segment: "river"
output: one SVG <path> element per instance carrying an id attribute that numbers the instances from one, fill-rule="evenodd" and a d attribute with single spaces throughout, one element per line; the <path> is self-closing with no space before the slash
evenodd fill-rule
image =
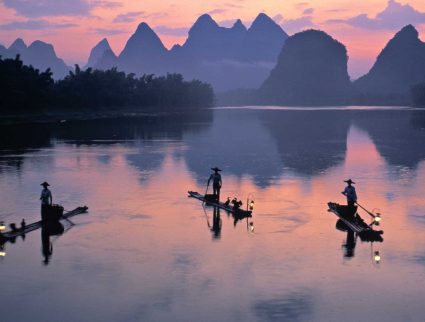
<path id="1" fill-rule="evenodd" d="M 0 258 L 2 321 L 343 321 L 423 321 L 425 294 L 425 110 L 398 108 L 291 109 L 250 107 L 234 109 L 216 109 L 188 116 L 152 118 L 127 118 L 41 124 L 0 126 L 0 192 L 2 197 L 0 219 L 7 224 L 25 219 L 27 223 L 39 220 L 39 197 L 43 180 L 50 183 L 54 201 L 69 210 L 87 204 L 90 212 L 72 218 L 73 225 L 63 221 L 65 232 L 60 236 L 51 236 L 47 254 L 39 230 L 5 244 Z M 328 201 L 345 203 L 342 191 L 348 178 L 354 179 L 360 203 L 368 209 L 382 214 L 383 242 L 370 243 L 357 240 L 347 243 L 347 233 L 336 229 L 337 216 L 327 211 Z M 214 214 L 214 209 L 187 195 L 188 189 L 205 193 L 206 182 L 213 166 L 222 168 L 223 184 L 222 197 L 239 197 L 246 204 L 247 198 L 255 200 L 253 217 L 237 220 L 223 210 Z M 370 217 L 360 210 L 360 215 L 369 222 Z M 221 230 L 216 224 L 219 215 Z"/>

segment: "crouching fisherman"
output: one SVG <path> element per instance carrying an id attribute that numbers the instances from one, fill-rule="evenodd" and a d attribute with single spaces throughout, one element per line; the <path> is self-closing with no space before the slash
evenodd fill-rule
<path id="1" fill-rule="evenodd" d="M 47 221 L 48 219 L 49 208 L 51 207 L 52 203 L 52 194 L 50 190 L 49 191 L 48 186 L 51 186 L 46 182 L 44 182 L 40 185 L 44 187 L 43 188 L 40 198 L 41 202 L 41 217 L 43 221 Z"/>

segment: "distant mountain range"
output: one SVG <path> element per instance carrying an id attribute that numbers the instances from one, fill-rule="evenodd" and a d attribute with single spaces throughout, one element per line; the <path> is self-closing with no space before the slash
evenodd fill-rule
<path id="1" fill-rule="evenodd" d="M 105 38 L 92 49 L 87 66 L 102 69 L 107 69 L 114 66 L 123 71 L 140 75 L 146 73 L 160 74 L 173 73 L 180 73 L 190 79 L 195 78 L 211 83 L 216 90 L 221 91 L 227 90 L 237 87 L 258 87 L 265 78 L 275 64 L 279 53 L 288 35 L 271 18 L 264 14 L 259 14 L 248 30 L 238 19 L 231 28 L 220 27 L 208 13 L 200 16 L 189 31 L 188 38 L 182 46 L 178 45 L 173 46 L 170 50 L 166 49 L 157 34 L 145 23 L 141 23 L 127 42 L 122 52 L 116 57 Z"/>
<path id="2" fill-rule="evenodd" d="M 46 69 L 50 68 L 53 73 L 53 77 L 56 79 L 60 79 L 66 76 L 69 72 L 69 68 L 62 59 L 58 58 L 55 52 L 53 45 L 37 40 L 27 46 L 22 39 L 18 38 L 7 49 L 3 46 L 0 46 L 0 55 L 4 58 L 13 58 L 19 55 L 25 64 L 33 66 L 41 71 L 45 71 Z"/>
<path id="3" fill-rule="evenodd" d="M 288 38 L 281 52 L 276 65 L 258 90 L 229 92 L 223 95 L 219 95 L 219 104 L 228 105 L 251 105 L 251 104 L 312 106 L 335 105 L 412 105 L 412 87 L 418 84 L 425 84 L 425 44 L 419 39 L 417 31 L 412 25 L 408 25 L 398 32 L 388 43 L 378 57 L 376 62 L 370 71 L 364 76 L 351 83 L 347 70 L 347 52 L 345 46 L 322 31 L 314 30 L 309 30 L 298 33 Z"/>
<path id="4" fill-rule="evenodd" d="M 310 105 L 345 104 L 408 104 L 412 85 L 425 81 L 425 44 L 419 39 L 417 30 L 411 24 L 405 27 L 395 35 L 381 52 L 369 73 L 351 83 L 347 71 L 347 54 L 345 46 L 322 31 L 308 30 L 289 37 L 281 27 L 268 16 L 261 12 L 247 29 L 240 20 L 236 20 L 233 26 L 228 28 L 219 26 L 208 13 L 200 16 L 189 30 L 188 37 L 183 45 L 175 45 L 168 51 L 156 33 L 145 23 L 141 23 L 130 37 L 121 53 L 116 56 L 105 37 L 91 51 L 86 67 L 105 70 L 115 67 L 128 73 L 162 75 L 168 73 L 181 73 L 187 79 L 195 78 L 212 84 L 217 93 L 239 89 L 260 89 L 249 91 L 250 103 Z M 70 70 L 61 59 L 57 57 L 52 45 L 37 40 L 28 47 L 21 39 L 17 39 L 8 49 L 0 45 L 0 56 L 11 57 L 20 54 L 24 62 L 42 70 L 51 67 L 55 78 L 63 78 Z"/>

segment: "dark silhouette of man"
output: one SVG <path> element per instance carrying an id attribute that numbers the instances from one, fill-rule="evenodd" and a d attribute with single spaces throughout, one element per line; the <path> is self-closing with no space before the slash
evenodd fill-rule
<path id="1" fill-rule="evenodd" d="M 213 184 L 213 193 L 217 202 L 220 200 L 220 190 L 222 186 L 222 180 L 221 176 L 219 172 L 222 170 L 217 167 L 213 168 L 210 169 L 214 171 L 214 172 L 215 173 L 211 174 L 208 180 L 207 186 L 209 186 L 209 185 L 212 180 Z"/>
<path id="2" fill-rule="evenodd" d="M 343 181 L 347 183 L 347 185 L 342 193 L 342 194 L 346 196 L 347 200 L 347 203 L 349 211 L 352 212 L 352 216 L 354 216 L 354 212 L 358 209 L 357 208 L 355 205 L 355 204 L 357 201 L 357 195 L 354 186 L 351 185 L 356 183 L 350 179 Z"/>
<path id="3" fill-rule="evenodd" d="M 43 186 L 43 190 L 42 190 L 40 198 L 41 202 L 41 216 L 43 221 L 47 220 L 48 212 L 49 208 L 52 204 L 52 194 L 50 190 L 49 191 L 48 186 L 51 186 L 46 182 L 44 182 L 40 185 Z"/>

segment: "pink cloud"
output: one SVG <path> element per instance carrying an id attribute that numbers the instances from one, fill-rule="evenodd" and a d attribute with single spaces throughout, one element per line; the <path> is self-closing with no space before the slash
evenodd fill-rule
<path id="1" fill-rule="evenodd" d="M 85 16 L 90 14 L 91 10 L 97 7 L 110 8 L 108 9 L 119 7 L 123 4 L 113 1 L 105 1 L 99 0 L 95 1 L 83 0 L 13 0 L 0 0 L 0 3 L 4 5 L 7 8 L 15 10 L 16 13 L 22 16 L 31 17 L 60 16 Z"/>
<path id="2" fill-rule="evenodd" d="M 346 24 L 357 28 L 370 29 L 379 29 L 396 30 L 408 24 L 425 24 L 425 12 L 421 12 L 417 10 L 409 4 L 404 5 L 394 0 L 389 0 L 385 9 L 379 13 L 374 18 L 370 18 L 367 14 L 362 14 L 346 19 L 340 19 L 328 20 L 329 23 L 337 23 Z"/>

